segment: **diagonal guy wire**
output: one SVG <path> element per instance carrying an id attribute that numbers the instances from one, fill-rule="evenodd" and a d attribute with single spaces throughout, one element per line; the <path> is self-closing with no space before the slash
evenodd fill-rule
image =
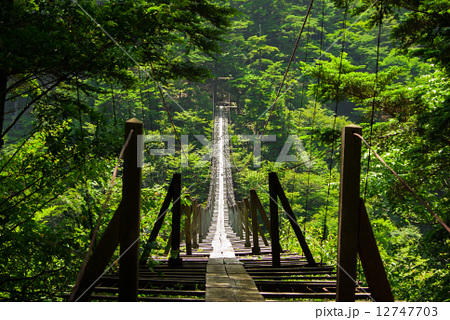
<path id="1" fill-rule="evenodd" d="M 109 34 L 85 9 L 81 6 L 77 0 L 72 0 L 72 2 L 80 8 L 83 12 L 86 15 L 100 28 L 105 35 L 109 37 L 120 50 L 124 52 L 127 57 L 134 62 L 136 66 L 146 74 L 157 86 L 161 94 L 162 99 L 168 115 L 173 126 L 173 122 L 170 116 L 169 110 L 167 108 L 164 97 L 163 98 L 162 92 L 164 92 L 183 112 L 187 112 L 167 91 L 167 90 L 162 87 L 151 75 L 147 70 L 143 67 L 121 46 L 116 39 Z M 204 183 L 207 181 L 208 177 L 202 182 L 194 171 L 194 175 L 199 182 Z M 181 151 L 188 161 L 188 158 L 182 147 Z M 175 126 L 174 131 L 176 135 Z"/>
<path id="2" fill-rule="evenodd" d="M 106 36 L 110 38 L 119 49 L 124 52 L 127 57 L 134 62 L 136 66 L 146 74 L 158 87 L 161 90 L 178 106 L 181 110 L 186 111 L 157 81 L 151 76 L 149 72 L 136 61 L 118 42 L 118 41 L 111 36 L 85 9 L 81 6 L 77 0 L 72 0 L 72 2 L 80 8 L 83 12 L 86 15 L 99 27 Z"/>
<path id="3" fill-rule="evenodd" d="M 393 170 L 383 159 L 370 145 L 362 136 L 356 133 L 352 134 L 356 136 L 362 140 L 362 141 L 367 147 L 386 168 L 399 180 L 416 199 L 436 220 L 439 223 L 446 229 L 446 231 L 450 233 L 450 227 L 432 210 L 431 206 L 427 200 L 422 198 L 415 190 L 406 183 L 406 181 L 401 178 L 398 173 Z"/>
<path id="4" fill-rule="evenodd" d="M 287 88 L 283 93 L 278 96 L 271 106 L 264 111 L 257 119 L 258 120 L 259 119 L 271 109 L 273 105 L 277 103 L 279 99 L 292 89 L 304 76 L 310 69 L 316 65 L 318 61 L 320 61 L 323 56 L 343 37 L 344 37 L 345 33 L 351 29 L 366 13 L 367 12 L 379 1 L 375 0 L 350 26 L 350 27 L 346 29 L 343 34 L 336 39 L 322 54 L 315 60 L 313 64 L 310 65 L 306 71 L 301 74 L 298 78 L 294 80 L 294 83 Z"/>
<path id="5" fill-rule="evenodd" d="M 358 288 L 368 295 L 373 302 L 376 302 L 374 298 L 363 288 L 362 288 L 354 278 L 338 263 L 335 264 L 339 267 L 340 271 L 341 270 L 355 283 Z M 272 198 L 268 192 L 260 185 L 258 183 L 258 188 L 268 195 L 270 199 L 276 203 L 278 207 L 282 209 L 284 212 L 284 208 L 279 204 L 277 200 Z M 316 243 L 317 245 L 317 241 L 313 238 L 306 234 L 305 230 L 303 230 L 304 235 L 310 240 Z M 294 223 L 300 228 L 302 228 L 301 227 L 296 220 L 287 215 L 290 220 Z M 329 257 L 329 255 L 327 251 L 319 244 L 319 248 Z"/>
<path id="6" fill-rule="evenodd" d="M 148 232 L 144 232 L 143 234 L 140 234 L 138 238 L 127 248 L 124 251 L 116 260 L 112 262 L 98 278 L 74 301 L 77 302 L 95 285 L 100 279 L 104 275 L 110 270 L 112 266 L 118 262 L 122 257 L 124 255 L 128 252 L 130 248 L 134 246 L 140 239 L 143 235 L 148 234 Z M 186 193 L 192 188 L 195 183 L 192 183 L 175 201 L 174 199 L 173 203 L 179 201 L 180 201 L 182 195 Z M 166 213 L 171 209 L 170 205 L 163 214 L 158 217 L 155 221 L 155 223 L 164 217 L 165 217 Z"/>
<path id="7" fill-rule="evenodd" d="M 104 204 L 103 204 L 101 213 L 99 217 L 96 225 L 91 237 L 91 241 L 80 269 L 79 275 L 84 274 L 87 263 L 91 252 L 93 251 L 94 241 L 99 230 L 101 221 L 105 213 L 106 208 L 112 194 L 113 188 L 115 184 L 115 179 L 117 175 L 119 165 L 122 158 L 124 152 L 128 145 L 134 131 L 134 129 L 131 129 L 121 150 L 115 167 L 113 173 L 109 186 L 107 195 Z M 78 275 L 76 285 L 80 284 L 78 281 L 82 279 Z"/>

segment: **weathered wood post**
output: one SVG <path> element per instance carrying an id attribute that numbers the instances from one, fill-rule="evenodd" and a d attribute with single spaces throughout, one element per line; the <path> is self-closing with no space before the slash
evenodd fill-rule
<path id="1" fill-rule="evenodd" d="M 259 240 L 258 237 L 258 226 L 257 211 L 256 196 L 257 198 L 256 192 L 253 188 L 251 191 L 250 189 L 250 205 L 251 213 L 252 225 L 253 241 L 252 254 L 260 254 Z"/>
<path id="2" fill-rule="evenodd" d="M 179 255 L 180 255 L 180 233 L 181 211 L 181 176 L 178 172 L 173 175 L 174 190 L 173 188 L 173 196 L 172 219 L 172 241 L 171 256 L 169 259 L 169 266 L 182 266 L 182 260 Z"/>
<path id="3" fill-rule="evenodd" d="M 192 205 L 193 211 L 192 228 L 193 248 L 196 249 L 199 247 L 198 244 L 197 236 L 198 232 L 198 216 L 200 208 L 200 205 L 197 204 L 197 200 L 194 200 Z"/>
<path id="4" fill-rule="evenodd" d="M 231 224 L 233 232 L 237 234 L 237 221 L 236 217 L 237 215 L 234 206 L 228 206 L 229 217 Z"/>
<path id="5" fill-rule="evenodd" d="M 341 152 L 340 204 L 339 209 L 338 243 L 337 272 L 337 282 L 336 301 L 343 302 L 353 302 L 355 299 L 355 293 L 357 265 L 358 238 L 360 214 L 360 183 L 361 161 L 361 140 L 352 133 L 362 134 L 362 127 L 354 125 L 345 126 L 342 133 Z"/>
<path id="6" fill-rule="evenodd" d="M 206 207 L 203 211 L 203 217 L 202 221 L 203 227 L 203 237 L 204 239 L 207 235 L 208 229 L 208 215 L 209 207 Z"/>
<path id="7" fill-rule="evenodd" d="M 193 206 L 193 202 L 190 206 L 186 206 L 185 211 L 185 235 L 186 251 L 186 255 L 192 255 L 192 243 L 191 239 L 192 231 L 191 219 Z"/>
<path id="8" fill-rule="evenodd" d="M 279 242 L 279 231 L 278 208 L 277 198 L 276 183 L 277 178 L 276 173 L 272 172 L 269 175 L 269 187 L 270 209 L 270 227 L 271 231 L 270 233 L 271 237 L 272 255 L 272 263 L 273 267 L 280 267 L 280 254 L 281 248 Z"/>
<path id="9" fill-rule="evenodd" d="M 314 259 L 304 236 L 300 228 L 293 211 L 286 196 L 282 187 L 275 172 L 272 183 L 275 188 L 276 194 L 281 203 L 283 208 L 285 211 L 292 228 L 298 240 L 307 260 L 309 265 L 313 266 L 317 265 Z M 277 197 L 273 199 L 277 202 Z"/>
<path id="10" fill-rule="evenodd" d="M 203 212 L 204 210 L 202 206 L 199 206 L 198 216 L 199 222 L 198 220 L 199 230 L 199 238 L 198 242 L 201 243 L 203 242 L 204 233 L 203 230 Z"/>
<path id="11" fill-rule="evenodd" d="M 143 123 L 137 119 L 134 118 L 127 121 L 125 125 L 125 139 L 127 139 L 131 131 L 131 138 L 124 153 L 123 178 L 122 198 L 123 208 L 120 215 L 120 227 L 119 236 L 120 252 L 119 283 L 119 301 L 137 301 L 138 291 L 139 248 L 140 228 L 141 187 L 141 167 L 138 167 L 138 152 L 142 146 L 138 146 L 138 140 L 137 136 L 143 134 Z"/>
<path id="12" fill-rule="evenodd" d="M 245 198 L 244 201 L 243 210 L 244 208 L 244 219 L 245 237 L 245 247 L 249 248 L 250 246 L 251 248 L 250 238 L 249 219 L 249 215 L 250 207 L 249 202 L 247 198 Z"/>
<path id="13" fill-rule="evenodd" d="M 358 252 L 363 270 L 367 280 L 372 298 L 377 302 L 393 302 L 394 298 L 390 286 L 378 248 L 376 241 L 363 199 L 360 197 L 360 221 L 358 246 Z"/>
<path id="14" fill-rule="evenodd" d="M 259 198 L 255 192 L 255 198 L 257 207 L 260 213 L 267 230 L 269 233 L 269 235 L 271 231 L 270 222 L 264 209 L 261 203 Z"/>
<path id="15" fill-rule="evenodd" d="M 236 203 L 237 219 L 237 225 L 238 235 L 241 241 L 243 239 L 243 235 L 242 220 L 242 211 L 238 203 Z"/>

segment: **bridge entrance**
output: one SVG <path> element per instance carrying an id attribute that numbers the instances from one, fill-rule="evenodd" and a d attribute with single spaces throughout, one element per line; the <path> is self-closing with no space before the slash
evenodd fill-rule
<path id="1" fill-rule="evenodd" d="M 361 156 L 355 150 L 353 132 L 359 128 L 350 126 L 345 128 L 343 134 L 343 153 L 347 152 L 341 173 L 341 196 L 338 259 L 336 267 L 316 262 L 275 173 L 269 174 L 270 220 L 254 189 L 243 201 L 235 201 L 231 174 L 228 129 L 228 107 L 220 107 L 215 119 L 210 190 L 208 200 L 205 206 L 193 202 L 190 206 L 181 206 L 181 175 L 175 174 L 169 187 L 167 195 L 147 243 L 139 244 L 140 189 L 131 193 L 124 190 L 121 204 L 96 247 L 81 268 L 77 283 L 70 294 L 69 301 L 233 301 L 320 300 L 352 301 L 359 299 L 378 301 L 393 301 L 392 295 L 376 245 L 364 205 L 359 198 L 359 182 L 355 185 L 355 170 L 346 170 L 345 165 L 349 160 L 354 167 L 355 159 Z M 140 170 L 133 170 L 137 161 L 137 135 L 141 130 L 139 121 L 134 119 L 127 122 L 125 135 L 130 143 L 124 165 L 124 188 L 131 184 L 135 188 L 140 185 Z M 280 208 L 285 212 L 302 249 L 302 254 L 283 251 L 279 243 L 278 212 Z M 171 250 L 166 250 L 166 256 L 151 257 L 151 249 L 172 202 L 172 217 Z M 354 275 L 357 253 L 360 257 L 370 287 L 362 287 Z M 111 257 L 118 246 L 122 254 L 118 260 L 119 272 L 110 272 Z M 184 230 L 179 229 L 182 216 L 185 220 Z M 268 240 L 263 230 L 264 226 L 270 236 Z M 130 207 L 125 204 L 139 204 Z"/>

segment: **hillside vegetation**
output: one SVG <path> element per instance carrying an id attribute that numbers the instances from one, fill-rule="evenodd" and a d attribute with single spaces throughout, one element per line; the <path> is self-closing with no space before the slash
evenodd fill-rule
<path id="1" fill-rule="evenodd" d="M 363 135 L 379 155 L 429 205 L 433 214 L 363 145 L 361 189 L 396 301 L 450 301 L 450 235 L 434 215 L 450 224 L 450 33 L 450 0 L 376 1 L 315 0 L 306 19 L 311 0 L 188 0 L 184 1 L 146 0 L 35 0 L 29 1 L 9 0 L 0 2 L 0 104 L 1 108 L 0 193 L 0 301 L 60 301 L 73 285 L 97 224 L 102 233 L 121 199 L 121 174 L 111 186 L 111 175 L 124 141 L 124 122 L 133 116 L 143 121 L 146 135 L 168 136 L 190 142 L 183 153 L 177 141 L 173 155 L 153 155 L 151 149 L 168 148 L 162 141 L 147 142 L 143 169 L 142 231 L 151 230 L 173 173 L 181 172 L 186 202 L 189 196 L 205 203 L 209 190 L 209 149 L 203 138 L 211 142 L 216 105 L 230 104 L 231 158 L 236 197 L 239 201 L 254 188 L 268 209 L 268 172 L 276 171 L 316 259 L 335 265 L 338 218 L 340 154 L 340 132 L 345 125 L 355 123 L 363 127 Z M 281 239 L 283 248 L 300 252 L 287 219 L 281 218 Z M 263 135 L 272 137 L 261 143 L 261 158 L 252 158 L 253 143 L 242 137 Z M 366 281 L 360 269 L 359 280 Z"/>

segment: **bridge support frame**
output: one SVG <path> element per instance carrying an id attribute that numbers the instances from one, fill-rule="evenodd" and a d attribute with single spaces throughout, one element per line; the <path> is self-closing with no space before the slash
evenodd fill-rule
<path id="1" fill-rule="evenodd" d="M 357 258 L 359 215 L 360 181 L 361 163 L 361 140 L 356 137 L 353 133 L 362 134 L 362 127 L 354 125 L 345 126 L 342 132 L 341 149 L 341 167 L 340 190 L 339 217 L 338 235 L 337 280 L 337 286 L 336 301 L 346 301 L 351 302 L 355 300 L 355 293 L 357 269 Z"/>
<path id="2" fill-rule="evenodd" d="M 271 227 L 272 249 L 273 266 L 279 266 L 281 248 L 279 243 L 278 210 L 278 203 L 277 199 L 279 198 L 283 208 L 287 215 L 292 228 L 299 242 L 307 260 L 310 266 L 317 266 L 303 234 L 299 226 L 294 213 L 285 194 L 277 176 L 275 172 L 271 172 L 269 175 L 269 189 L 270 203 Z"/>
<path id="3" fill-rule="evenodd" d="M 138 165 L 138 142 L 137 135 L 143 134 L 143 123 L 134 118 L 127 121 L 125 127 L 125 138 L 127 138 L 131 130 L 133 130 L 132 135 L 124 154 L 123 189 L 121 202 L 113 217 L 110 221 L 100 240 L 90 256 L 85 259 L 78 275 L 77 282 L 72 291 L 69 300 L 73 302 L 80 301 L 87 301 L 96 283 L 103 273 L 111 259 L 116 249 L 119 244 L 121 253 L 119 273 L 119 301 L 137 301 L 138 277 L 138 269 L 139 249 L 138 245 L 140 236 L 140 210 L 141 198 L 140 194 L 141 184 L 141 169 Z"/>
<path id="4" fill-rule="evenodd" d="M 134 118 L 127 121 L 125 125 L 125 138 L 127 138 L 130 132 L 133 131 L 131 138 L 124 154 L 122 199 L 123 205 L 123 209 L 120 215 L 120 231 L 119 235 L 120 249 L 119 272 L 119 301 L 137 301 L 138 289 L 139 255 L 140 223 L 141 191 L 141 168 L 138 164 L 138 152 L 139 148 L 138 143 L 138 135 L 143 135 L 143 123 L 137 119 Z"/>
<path id="5" fill-rule="evenodd" d="M 171 250 L 171 258 L 169 258 L 169 264 L 173 266 L 182 266 L 182 260 L 179 256 L 180 250 L 180 245 L 181 231 L 180 227 L 181 221 L 181 175 L 178 173 L 174 173 L 172 181 L 170 185 L 154 226 L 147 242 L 144 247 L 144 250 L 140 259 L 140 265 L 143 266 L 146 264 L 151 252 L 152 243 L 155 242 L 164 220 L 164 218 L 169 208 L 171 202 L 173 201 L 172 212 Z"/>
<path id="6" fill-rule="evenodd" d="M 362 134 L 362 127 L 350 124 L 343 129 L 341 147 L 341 170 L 338 239 L 337 276 L 336 302 L 355 302 L 355 295 L 357 268 L 357 255 L 359 255 L 373 300 L 387 302 L 394 300 L 386 274 L 376 243 L 364 203 L 360 196 L 361 149 L 361 140 L 353 133 Z"/>

